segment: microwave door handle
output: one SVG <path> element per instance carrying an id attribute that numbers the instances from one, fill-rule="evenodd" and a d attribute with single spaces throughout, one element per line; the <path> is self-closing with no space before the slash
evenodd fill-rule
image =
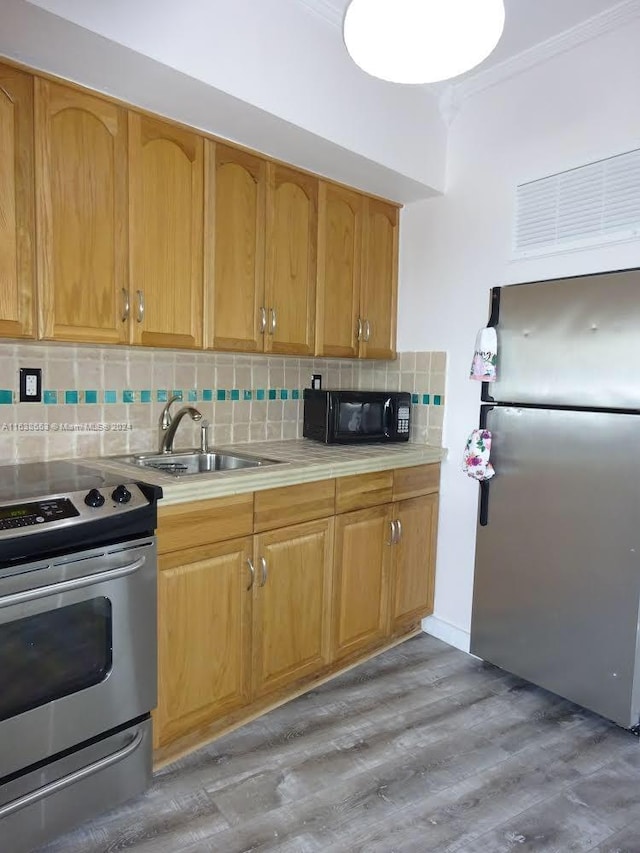
<path id="1" fill-rule="evenodd" d="M 385 437 L 391 437 L 391 426 L 392 422 L 393 410 L 392 402 L 391 398 L 386 398 L 384 405 L 383 415 L 384 433 Z"/>

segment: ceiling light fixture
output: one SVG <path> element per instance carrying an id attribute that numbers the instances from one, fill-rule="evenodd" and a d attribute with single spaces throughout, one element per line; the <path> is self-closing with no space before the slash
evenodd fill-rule
<path id="1" fill-rule="evenodd" d="M 343 24 L 343 34 L 346 47 L 353 61 L 368 74 L 387 81 L 408 84 L 420 84 L 449 79 L 473 68 L 489 55 L 495 47 L 502 33 L 505 15 L 503 0 L 351 0 L 346 12 Z"/>

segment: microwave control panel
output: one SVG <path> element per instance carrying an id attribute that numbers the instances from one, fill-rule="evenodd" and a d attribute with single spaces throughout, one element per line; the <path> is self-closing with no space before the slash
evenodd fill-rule
<path id="1" fill-rule="evenodd" d="M 409 416 L 410 410 L 408 406 L 399 406 L 397 412 L 397 432 L 401 434 L 409 432 Z"/>

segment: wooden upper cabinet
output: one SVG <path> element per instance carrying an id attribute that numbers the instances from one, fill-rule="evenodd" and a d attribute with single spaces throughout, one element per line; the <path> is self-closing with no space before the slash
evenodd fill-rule
<path id="1" fill-rule="evenodd" d="M 265 302 L 267 312 L 264 348 L 266 352 L 296 355 L 312 355 L 314 351 L 315 302 L 317 247 L 317 220 L 318 180 L 314 177 L 271 162 L 268 171 Z"/>
<path id="2" fill-rule="evenodd" d="M 132 337 L 134 343 L 152 346 L 191 348 L 202 346 L 203 296 L 204 165 L 204 139 L 192 131 L 129 111 L 130 242 L 131 246 L 130 279 L 131 287 Z"/>
<path id="3" fill-rule="evenodd" d="M 206 321 L 206 347 L 234 351 L 262 351 L 266 313 L 264 302 L 264 262 L 266 161 L 251 154 L 217 143 L 205 141 L 206 166 L 205 245 L 205 277 L 207 298 Z"/>
<path id="4" fill-rule="evenodd" d="M 125 341 L 129 336 L 124 307 L 127 300 L 127 226 L 126 111 L 121 107 L 71 88 L 35 78 L 36 219 L 37 224 L 39 336 L 48 339 L 113 343 Z"/>
<path id="5" fill-rule="evenodd" d="M 362 223 L 364 199 L 362 195 L 332 184 L 320 181 L 319 196 L 318 249 L 318 267 L 316 305 L 316 355 L 341 357 L 356 357 L 358 353 L 358 329 L 362 263 Z"/>
<path id="6" fill-rule="evenodd" d="M 0 198 L 0 336 L 32 337 L 34 333 L 34 258 L 33 235 L 34 231 L 33 164 L 33 78 L 28 74 L 0 65 Z"/>
<path id="7" fill-rule="evenodd" d="M 364 221 L 363 236 L 361 315 L 363 326 L 360 355 L 367 358 L 390 359 L 395 357 L 397 297 L 399 210 L 393 205 L 367 197 Z"/>

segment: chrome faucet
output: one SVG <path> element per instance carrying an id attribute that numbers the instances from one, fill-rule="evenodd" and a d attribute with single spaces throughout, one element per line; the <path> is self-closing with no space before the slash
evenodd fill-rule
<path id="1" fill-rule="evenodd" d="M 202 415 L 195 407 L 189 406 L 182 407 L 172 418 L 170 411 L 171 404 L 181 399 L 178 395 L 174 395 L 168 401 L 161 414 L 159 424 L 159 453 L 169 453 L 173 451 L 173 443 L 177 429 L 184 416 L 188 414 L 194 422 L 201 421 Z"/>

